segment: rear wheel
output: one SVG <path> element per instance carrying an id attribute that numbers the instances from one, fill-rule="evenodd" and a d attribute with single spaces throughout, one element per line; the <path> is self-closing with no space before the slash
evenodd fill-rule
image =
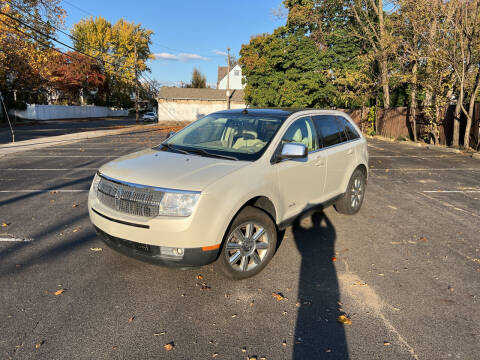
<path id="1" fill-rule="evenodd" d="M 336 202 L 334 206 L 337 211 L 343 214 L 352 215 L 359 211 L 363 203 L 366 185 L 366 177 L 365 172 L 358 168 L 354 172 L 349 182 L 346 193 L 341 199 Z"/>
<path id="2" fill-rule="evenodd" d="M 257 274 L 266 266 L 273 256 L 276 248 L 277 238 L 277 233 L 275 225 L 270 216 L 263 211 L 255 207 L 247 206 L 235 218 L 230 227 L 226 236 L 220 256 L 217 262 L 222 271 L 230 278 L 238 280 L 248 278 Z"/>

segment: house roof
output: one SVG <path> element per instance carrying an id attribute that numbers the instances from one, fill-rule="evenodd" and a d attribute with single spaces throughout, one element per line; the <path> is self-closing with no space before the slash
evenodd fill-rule
<path id="1" fill-rule="evenodd" d="M 227 75 L 228 71 L 228 67 L 226 66 L 218 66 L 218 70 L 217 85 L 218 87 L 218 83 Z"/>
<path id="2" fill-rule="evenodd" d="M 201 100 L 220 101 L 226 99 L 226 90 L 219 89 L 197 88 L 184 88 L 166 87 L 162 87 L 159 92 L 157 98 L 161 99 L 182 100 Z M 231 90 L 232 94 L 231 97 L 231 101 L 236 102 L 244 102 L 244 90 Z"/>

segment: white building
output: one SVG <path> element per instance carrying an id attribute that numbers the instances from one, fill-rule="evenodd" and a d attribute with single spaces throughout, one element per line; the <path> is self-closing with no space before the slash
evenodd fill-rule
<path id="1" fill-rule="evenodd" d="M 229 81 L 231 90 L 242 90 L 246 87 L 242 82 L 242 77 L 243 79 L 241 67 L 237 63 L 230 71 L 230 77 Z M 223 89 L 223 90 L 227 89 L 227 81 L 228 67 L 218 67 L 218 74 L 217 89 Z"/>

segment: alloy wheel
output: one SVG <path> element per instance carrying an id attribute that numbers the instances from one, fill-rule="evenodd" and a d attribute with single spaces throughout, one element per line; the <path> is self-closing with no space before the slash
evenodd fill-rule
<path id="1" fill-rule="evenodd" d="M 261 264 L 267 256 L 269 249 L 269 236 L 264 226 L 254 222 L 247 222 L 240 225 L 233 230 L 227 240 L 225 254 L 228 263 L 234 270 L 242 272 L 251 271 Z"/>

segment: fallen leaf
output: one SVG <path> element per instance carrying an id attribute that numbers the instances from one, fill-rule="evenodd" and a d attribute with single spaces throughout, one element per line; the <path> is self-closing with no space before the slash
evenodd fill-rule
<path id="1" fill-rule="evenodd" d="M 427 242 L 428 241 L 426 237 L 423 237 L 419 239 L 422 241 Z"/>
<path id="2" fill-rule="evenodd" d="M 159 336 L 167 334 L 166 333 L 166 331 L 162 331 L 162 332 L 152 334 L 155 336 Z"/>
<path id="3" fill-rule="evenodd" d="M 272 295 L 277 301 L 281 301 L 285 299 L 286 298 L 282 295 L 284 294 L 278 293 L 273 292 Z"/>
<path id="4" fill-rule="evenodd" d="M 100 248 L 92 248 L 89 250 L 96 252 L 102 251 L 104 249 Z"/>
<path id="5" fill-rule="evenodd" d="M 50 203 L 54 203 L 55 201 L 56 200 L 52 199 L 51 198 Z"/>
<path id="6" fill-rule="evenodd" d="M 212 358 L 216 358 L 218 355 L 218 353 L 213 353 Z"/>
<path id="7" fill-rule="evenodd" d="M 242 350 L 243 353 L 247 352 L 246 351 L 246 347 L 243 347 Z"/>
<path id="8" fill-rule="evenodd" d="M 282 346 L 286 347 L 287 345 L 287 343 L 285 339 L 282 343 Z"/>
<path id="9" fill-rule="evenodd" d="M 60 295 L 66 291 L 64 289 L 60 289 L 58 290 L 53 294 L 56 296 Z"/>
<path id="10" fill-rule="evenodd" d="M 332 260 L 334 262 L 336 262 L 337 258 L 336 257 L 332 257 L 331 261 Z"/>
<path id="11" fill-rule="evenodd" d="M 249 355 L 248 360 L 257 360 L 257 356 L 250 356 Z"/>
<path id="12" fill-rule="evenodd" d="M 117 346 L 112 346 L 112 349 L 115 350 L 117 349 Z"/>
<path id="13" fill-rule="evenodd" d="M 45 341 L 43 340 L 35 344 L 35 348 L 38 349 L 43 345 Z"/>
<path id="14" fill-rule="evenodd" d="M 389 346 L 392 344 L 390 342 L 386 341 L 384 341 L 383 345 L 385 346 Z"/>
<path id="15" fill-rule="evenodd" d="M 74 204 L 73 203 L 72 208 L 74 208 L 78 207 L 78 204 Z"/>
<path id="16" fill-rule="evenodd" d="M 133 322 L 133 321 L 135 318 L 135 316 L 133 316 L 129 318 L 128 321 L 129 322 Z"/>
<path id="17" fill-rule="evenodd" d="M 255 302 L 253 299 L 250 304 L 251 308 L 254 304 Z"/>
<path id="18" fill-rule="evenodd" d="M 10 225 L 10 223 L 2 223 L 1 227 L 2 225 L 2 227 L 6 227 Z"/>
<path id="19" fill-rule="evenodd" d="M 79 231 L 79 228 L 76 228 L 71 231 L 74 233 L 75 233 Z"/>
<path id="20" fill-rule="evenodd" d="M 200 274 L 198 275 L 197 275 L 196 279 L 198 280 L 202 280 L 205 278 Z"/>
<path id="21" fill-rule="evenodd" d="M 164 349 L 167 351 L 171 351 L 174 347 L 174 345 L 175 347 L 174 342 L 169 342 L 171 343 L 168 343 L 164 345 Z"/>
<path id="22" fill-rule="evenodd" d="M 340 315 L 337 319 L 338 322 L 343 324 L 348 325 L 352 324 L 352 322 L 350 318 L 345 315 Z"/>
<path id="23" fill-rule="evenodd" d="M 204 283 L 203 285 L 202 283 L 201 290 L 205 291 L 206 290 L 210 290 L 211 288 L 211 287 L 207 285 Z"/>

